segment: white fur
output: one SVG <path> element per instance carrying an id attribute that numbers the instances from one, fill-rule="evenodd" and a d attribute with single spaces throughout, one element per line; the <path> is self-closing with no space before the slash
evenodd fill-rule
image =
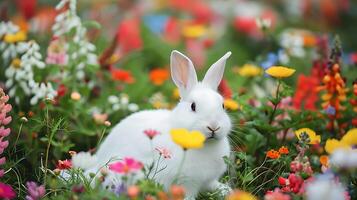
<path id="1" fill-rule="evenodd" d="M 208 138 L 213 134 L 206 126 L 215 127 L 220 127 L 215 133 L 215 138 L 207 139 L 202 149 L 191 149 L 186 152 L 186 158 L 179 179 L 179 183 L 186 187 L 187 198 L 195 198 L 200 191 L 205 190 L 213 190 L 225 187 L 217 181 L 225 171 L 226 166 L 223 160 L 223 156 L 229 156 L 230 148 L 227 136 L 231 128 L 231 123 L 229 118 L 222 106 L 223 102 L 223 98 L 216 91 L 218 85 L 222 78 L 225 65 L 225 60 L 229 57 L 230 52 L 212 65 L 203 82 L 198 82 L 196 74 L 191 60 L 177 51 L 173 51 L 171 55 L 171 70 L 174 83 L 179 87 L 181 95 L 181 100 L 173 110 L 150 110 L 138 112 L 129 116 L 116 125 L 101 145 L 96 154 L 98 161 L 98 165 L 89 171 L 96 172 L 110 160 L 114 158 L 132 157 L 142 162 L 146 165 L 150 165 L 157 157 L 159 153 L 155 152 L 155 158 L 153 158 L 153 148 L 158 147 L 164 147 L 169 149 L 172 153 L 172 158 L 165 160 L 161 167 L 167 167 L 156 175 L 155 179 L 164 185 L 167 190 L 171 185 L 178 171 L 183 154 L 182 148 L 175 144 L 172 140 L 169 133 L 172 128 L 185 128 L 189 130 L 196 130 L 200 131 Z M 149 138 L 144 135 L 143 131 L 149 129 L 153 129 L 162 133 L 154 138 L 151 146 Z M 119 175 L 109 171 L 106 184 L 110 184 L 118 180 Z M 191 110 L 191 105 L 194 101 L 196 105 L 196 112 Z M 143 175 L 139 173 L 138 178 Z"/>

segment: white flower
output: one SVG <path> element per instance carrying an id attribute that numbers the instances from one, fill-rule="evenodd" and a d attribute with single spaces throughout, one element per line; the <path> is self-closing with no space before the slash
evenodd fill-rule
<path id="1" fill-rule="evenodd" d="M 37 104 L 40 99 L 48 99 L 53 100 L 56 95 L 57 97 L 57 91 L 53 89 L 52 84 L 50 83 L 37 83 L 33 81 L 31 81 L 31 88 L 34 95 L 31 99 L 30 102 L 31 105 L 33 105 Z"/>
<path id="2" fill-rule="evenodd" d="M 129 102 L 129 97 L 127 95 L 123 94 L 121 96 L 120 103 L 123 105 L 127 105 Z"/>
<path id="3" fill-rule="evenodd" d="M 280 45 L 285 49 L 288 54 L 297 57 L 304 57 L 305 55 L 304 43 L 304 39 L 300 32 L 296 30 L 286 30 L 288 31 L 284 31 L 280 36 Z"/>
<path id="4" fill-rule="evenodd" d="M 73 154 L 72 160 L 72 164 L 74 168 L 81 168 L 87 170 L 85 169 L 90 169 L 92 167 L 96 165 L 97 161 L 97 157 L 94 155 L 92 155 L 88 152 L 80 152 L 74 155 Z"/>
<path id="5" fill-rule="evenodd" d="M 332 176 L 326 175 L 322 175 L 312 182 L 307 184 L 306 189 L 306 194 L 307 200 L 331 200 L 344 199 L 345 195 L 345 189 L 341 183 L 334 180 Z"/>
<path id="6" fill-rule="evenodd" d="M 77 14 L 76 9 L 77 0 L 61 0 L 56 9 L 60 10 L 65 4 L 69 3 L 69 8 L 58 14 L 55 19 L 55 23 L 52 27 L 55 36 L 62 38 L 67 38 L 68 42 L 70 40 L 69 46 L 65 46 L 65 50 L 70 56 L 68 61 L 74 63 L 76 74 L 75 72 L 75 77 L 79 80 L 85 79 L 85 68 L 89 65 L 98 65 L 97 56 L 95 53 L 96 47 L 86 39 L 87 30 L 83 24 L 82 24 L 81 20 Z M 66 36 L 69 32 L 73 32 L 75 34 L 69 40 Z M 70 69 L 66 69 L 70 71 Z"/>
<path id="7" fill-rule="evenodd" d="M 2 57 L 5 61 L 5 63 L 9 62 L 10 60 L 14 58 L 19 54 L 23 53 L 27 48 L 24 48 L 24 42 L 9 43 L 3 42 L 5 41 L 0 40 L 0 52 L 2 53 Z M 18 26 L 15 25 L 11 22 L 0 22 L 0 38 L 3 38 L 4 35 L 9 34 L 14 34 L 20 30 Z"/>
<path id="8" fill-rule="evenodd" d="M 114 95 L 110 95 L 108 98 L 108 102 L 112 104 L 114 104 L 119 102 L 119 98 L 118 97 Z"/>
<path id="9" fill-rule="evenodd" d="M 128 110 L 132 112 L 135 112 L 139 109 L 138 105 L 134 103 L 130 103 L 128 106 Z"/>
<path id="10" fill-rule="evenodd" d="M 347 149 L 338 149 L 335 151 L 330 155 L 329 164 L 334 167 L 345 168 L 357 168 L 357 150 Z"/>

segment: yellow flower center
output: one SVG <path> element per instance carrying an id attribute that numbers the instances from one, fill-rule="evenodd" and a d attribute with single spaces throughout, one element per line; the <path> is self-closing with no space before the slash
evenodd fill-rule
<path id="1" fill-rule="evenodd" d="M 16 58 L 12 60 L 11 66 L 15 68 L 15 69 L 19 69 L 21 66 L 21 60 L 18 58 Z"/>

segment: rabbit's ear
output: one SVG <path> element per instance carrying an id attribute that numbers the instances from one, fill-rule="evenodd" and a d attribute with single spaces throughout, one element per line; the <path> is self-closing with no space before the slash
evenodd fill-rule
<path id="1" fill-rule="evenodd" d="M 195 69 L 191 60 L 177 50 L 173 50 L 171 54 L 170 60 L 171 70 L 171 74 L 173 81 L 176 85 L 179 88 L 181 97 L 184 97 L 190 90 L 194 86 L 198 83 Z"/>
<path id="2" fill-rule="evenodd" d="M 212 65 L 207 72 L 202 82 L 206 84 L 212 88 L 212 89 L 217 90 L 218 87 L 223 77 L 223 73 L 224 74 L 226 60 L 230 57 L 231 53 L 232 52 L 227 52 L 227 53 Z"/>

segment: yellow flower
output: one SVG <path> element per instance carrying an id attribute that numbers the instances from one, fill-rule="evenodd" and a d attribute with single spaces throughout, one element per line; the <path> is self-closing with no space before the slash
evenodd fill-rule
<path id="1" fill-rule="evenodd" d="M 17 69 L 21 67 L 21 60 L 18 58 L 16 58 L 12 60 L 11 65 L 13 67 Z"/>
<path id="2" fill-rule="evenodd" d="M 309 140 L 309 144 L 316 144 L 320 143 L 321 139 L 320 135 L 316 135 L 315 131 L 312 130 L 308 128 L 302 128 L 295 131 L 295 133 L 296 137 L 300 140 L 302 140 L 303 134 L 304 133 L 308 136 Z"/>
<path id="3" fill-rule="evenodd" d="M 18 31 L 17 33 L 13 34 L 6 34 L 4 38 L 4 41 L 8 43 L 12 43 L 26 40 L 27 37 L 25 32 L 23 31 Z"/>
<path id="4" fill-rule="evenodd" d="M 190 38 L 196 38 L 200 37 L 206 33 L 206 27 L 202 25 L 187 25 L 186 27 L 185 25 L 182 31 L 183 36 Z"/>
<path id="5" fill-rule="evenodd" d="M 227 197 L 226 200 L 257 200 L 257 198 L 253 195 L 247 192 L 236 190 Z"/>
<path id="6" fill-rule="evenodd" d="M 173 141 L 184 149 L 193 149 L 202 148 L 205 140 L 205 137 L 201 132 L 197 131 L 192 131 L 190 132 L 186 129 L 180 128 L 178 129 L 173 129 L 170 131 L 171 137 Z"/>
<path id="7" fill-rule="evenodd" d="M 178 88 L 176 88 L 173 90 L 172 97 L 176 100 L 180 99 L 180 93 Z"/>
<path id="8" fill-rule="evenodd" d="M 334 152 L 335 150 L 343 148 L 346 149 L 352 148 L 349 145 L 343 142 L 336 139 L 328 139 L 326 142 L 325 147 L 325 151 L 330 154 Z"/>
<path id="9" fill-rule="evenodd" d="M 234 111 L 239 109 L 240 107 L 238 103 L 239 102 L 234 101 L 236 100 L 230 99 L 225 99 L 224 102 L 224 106 L 226 109 Z"/>
<path id="10" fill-rule="evenodd" d="M 240 68 L 237 69 L 238 74 L 245 77 L 254 77 L 260 75 L 261 75 L 262 71 L 262 69 L 261 68 L 251 64 L 246 64 L 244 65 Z"/>
<path id="11" fill-rule="evenodd" d="M 357 128 L 356 128 L 349 130 L 342 138 L 341 140 L 333 139 L 328 139 L 326 142 L 325 147 L 325 151 L 330 154 L 334 152 L 335 150 L 343 148 L 346 149 L 352 149 L 352 146 L 357 145 Z"/>
<path id="12" fill-rule="evenodd" d="M 269 75 L 276 78 L 283 78 L 290 77 L 296 70 L 289 68 L 281 66 L 273 66 L 269 68 L 268 68 L 265 72 Z"/>
<path id="13" fill-rule="evenodd" d="M 351 146 L 353 145 L 357 145 L 357 128 L 355 128 L 350 130 L 342 137 L 341 142 L 342 142 Z"/>

